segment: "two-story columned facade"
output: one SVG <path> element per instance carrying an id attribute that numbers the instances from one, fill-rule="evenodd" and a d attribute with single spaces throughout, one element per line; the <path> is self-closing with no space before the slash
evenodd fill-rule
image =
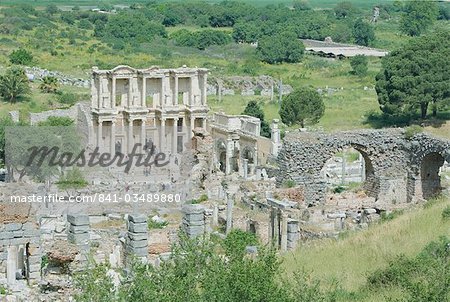
<path id="1" fill-rule="evenodd" d="M 206 93 L 207 81 L 207 70 L 200 68 L 188 68 L 184 66 L 176 69 L 162 69 L 155 67 L 144 69 L 135 69 L 128 66 L 119 66 L 111 70 L 100 70 L 95 67 L 93 68 L 91 89 L 92 99 L 91 107 L 93 119 L 94 133 L 90 142 L 92 146 L 98 146 L 103 151 L 130 153 L 135 144 L 139 142 L 143 145 L 154 144 L 157 150 L 172 154 L 181 153 L 185 148 L 185 144 L 192 139 L 192 129 L 199 127 L 206 128 L 206 118 L 208 110 Z"/>

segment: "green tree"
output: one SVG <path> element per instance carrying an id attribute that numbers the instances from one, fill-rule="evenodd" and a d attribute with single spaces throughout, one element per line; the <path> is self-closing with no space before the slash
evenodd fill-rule
<path id="1" fill-rule="evenodd" d="M 358 19 L 355 23 L 353 27 L 352 32 L 356 44 L 366 46 L 375 39 L 375 34 L 373 29 L 371 25 L 361 19 Z"/>
<path id="2" fill-rule="evenodd" d="M 44 76 L 46 77 L 42 78 L 41 83 L 39 87 L 40 90 L 45 93 L 53 93 L 57 92 L 59 84 L 57 78 L 52 76 Z"/>
<path id="3" fill-rule="evenodd" d="M 366 56 L 362 55 L 356 55 L 350 59 L 350 64 L 352 68 L 353 73 L 356 75 L 361 77 L 366 75 L 368 70 L 368 60 Z"/>
<path id="4" fill-rule="evenodd" d="M 283 32 L 283 33 L 275 35 L 262 38 L 259 40 L 257 50 L 261 60 L 270 64 L 283 63 L 281 62 L 295 63 L 299 62 L 303 58 L 304 48 L 303 43 L 299 41 L 295 33 L 291 32 Z"/>
<path id="5" fill-rule="evenodd" d="M 311 6 L 307 0 L 296 0 L 298 1 L 294 1 L 293 6 L 294 9 L 297 10 L 303 11 L 307 10 L 311 10 L 312 9 Z"/>
<path id="6" fill-rule="evenodd" d="M 251 100 L 247 105 L 242 114 L 252 116 L 257 118 L 260 119 L 261 123 L 260 135 L 269 138 L 271 137 L 271 130 L 268 122 L 266 120 L 265 122 L 265 117 L 264 112 L 258 102 L 254 100 Z"/>
<path id="7" fill-rule="evenodd" d="M 438 16 L 439 10 L 438 6 L 435 2 L 431 1 L 408 1 L 405 5 L 403 15 L 400 22 L 400 30 L 404 33 L 411 36 L 418 36 L 422 34 L 430 26 L 434 23 Z"/>
<path id="8" fill-rule="evenodd" d="M 5 101 L 10 102 L 15 102 L 25 95 L 29 93 L 30 89 L 28 79 L 23 69 L 17 67 L 13 67 L 8 69 L 4 75 L 0 77 L 0 94 L 4 99 Z"/>
<path id="9" fill-rule="evenodd" d="M 334 8 L 334 12 L 337 19 L 343 19 L 348 17 L 353 13 L 354 9 L 354 8 L 351 2 L 339 2 Z"/>
<path id="10" fill-rule="evenodd" d="M 9 55 L 9 59 L 12 64 L 25 65 L 30 65 L 33 59 L 32 53 L 22 48 L 19 49 L 15 50 Z"/>
<path id="11" fill-rule="evenodd" d="M 79 195 L 77 194 L 80 189 L 85 188 L 88 184 L 88 183 L 85 179 L 81 171 L 76 167 L 75 167 L 65 172 L 65 174 L 61 175 L 60 179 L 56 182 L 58 188 L 65 191 L 70 195 Z"/>
<path id="12" fill-rule="evenodd" d="M 311 124 L 316 124 L 324 114 L 325 108 L 322 98 L 318 92 L 312 88 L 301 88 L 284 97 L 282 101 L 279 113 L 283 123 L 289 126 L 299 125 L 303 128 L 306 123 Z"/>
<path id="13" fill-rule="evenodd" d="M 54 4 L 51 4 L 47 5 L 47 6 L 45 10 L 49 15 L 53 15 L 59 12 L 59 11 L 58 7 Z"/>
<path id="14" fill-rule="evenodd" d="M 450 56 L 450 31 L 443 31 L 411 40 L 401 48 L 390 53 L 383 61 L 383 68 L 376 77 L 376 89 L 381 110 L 388 115 L 415 114 L 419 110 L 422 118 L 426 118 L 429 105 L 431 105 L 433 116 L 435 116 L 440 108 L 444 108 L 449 105 L 450 93 L 450 64 L 447 63 Z"/>
<path id="15" fill-rule="evenodd" d="M 5 161 L 5 128 L 14 125 L 14 123 L 11 118 L 7 117 L 9 118 L 1 118 L 0 121 L 0 167 L 4 167 Z"/>

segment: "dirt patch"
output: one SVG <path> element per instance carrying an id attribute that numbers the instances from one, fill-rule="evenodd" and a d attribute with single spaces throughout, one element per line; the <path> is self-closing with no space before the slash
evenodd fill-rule
<path id="1" fill-rule="evenodd" d="M 29 217 L 33 214 L 32 208 L 30 204 L 14 203 L 10 203 L 2 202 L 0 205 L 0 223 L 13 223 L 15 222 L 20 223 L 24 223 L 29 221 Z"/>

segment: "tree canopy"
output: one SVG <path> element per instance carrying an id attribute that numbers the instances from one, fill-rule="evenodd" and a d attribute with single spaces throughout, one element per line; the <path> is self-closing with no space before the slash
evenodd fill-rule
<path id="1" fill-rule="evenodd" d="M 6 101 L 11 102 L 15 102 L 25 95 L 29 93 L 30 89 L 29 86 L 28 79 L 23 69 L 17 67 L 13 67 L 8 69 L 4 75 L 0 77 L 0 94 L 4 99 Z"/>
<path id="2" fill-rule="evenodd" d="M 401 20 L 400 24 L 400 28 L 402 32 L 411 36 L 418 36 L 424 32 L 437 19 L 439 12 L 439 7 L 435 2 L 431 1 L 408 1 L 405 5 L 404 9 L 404 13 Z"/>
<path id="3" fill-rule="evenodd" d="M 318 92 L 312 88 L 305 88 L 307 87 L 296 90 L 282 99 L 282 101 L 279 113 L 283 123 L 289 126 L 299 125 L 303 128 L 307 124 L 316 124 L 324 114 L 325 108 L 322 98 Z"/>
<path id="4" fill-rule="evenodd" d="M 450 64 L 447 63 L 450 56 L 450 31 L 445 31 L 411 40 L 405 46 L 389 54 L 383 61 L 383 68 L 376 77 L 376 89 L 381 110 L 388 115 L 413 114 L 419 109 L 422 118 L 426 117 L 429 105 L 432 106 L 433 115 L 436 115 L 440 108 L 444 108 L 449 105 L 450 91 Z"/>
<path id="5" fill-rule="evenodd" d="M 260 119 L 261 123 L 260 135 L 269 138 L 271 137 L 271 130 L 269 124 L 265 119 L 265 115 L 264 112 L 258 102 L 254 100 L 251 100 L 247 105 L 242 114 L 252 116 Z"/>
<path id="6" fill-rule="evenodd" d="M 266 62 L 270 64 L 283 63 L 281 62 L 295 63 L 300 61 L 302 57 L 304 52 L 304 48 L 303 43 L 299 41 L 296 35 L 293 32 L 287 31 L 280 34 L 275 35 L 266 37 L 260 39 L 258 43 L 257 51 L 262 61 Z"/>

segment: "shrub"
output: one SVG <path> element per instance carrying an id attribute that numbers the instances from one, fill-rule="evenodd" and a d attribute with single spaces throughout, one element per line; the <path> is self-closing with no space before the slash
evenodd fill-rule
<path id="1" fill-rule="evenodd" d="M 356 55 L 350 59 L 350 66 L 351 64 L 353 74 L 357 75 L 357 76 L 361 77 L 366 75 L 368 70 L 368 60 L 366 56 L 362 55 Z"/>
<path id="2" fill-rule="evenodd" d="M 283 182 L 283 187 L 286 188 L 292 188 L 296 186 L 296 182 L 293 180 L 287 180 Z"/>
<path id="3" fill-rule="evenodd" d="M 162 229 L 166 227 L 169 223 L 166 221 L 154 221 L 150 218 L 148 221 L 148 228 L 149 230 L 156 229 Z"/>
<path id="4" fill-rule="evenodd" d="M 79 96 L 76 94 L 69 92 L 62 92 L 57 95 L 57 101 L 62 104 L 70 105 L 74 105 L 79 99 Z"/>
<path id="5" fill-rule="evenodd" d="M 14 102 L 18 100 L 25 95 L 29 93 L 30 90 L 28 80 L 23 69 L 15 67 L 6 70 L 6 74 L 0 77 L 0 94 L 6 101 L 10 102 Z"/>
<path id="6" fill-rule="evenodd" d="M 450 219 L 450 206 L 448 206 L 443 210 L 442 215 L 443 219 Z"/>
<path id="7" fill-rule="evenodd" d="M 413 125 L 408 127 L 405 129 L 404 137 L 407 139 L 411 139 L 416 135 L 423 132 L 423 128 L 421 126 L 417 125 Z"/>
<path id="8" fill-rule="evenodd" d="M 15 50 L 9 55 L 9 59 L 12 64 L 24 65 L 28 65 L 32 63 L 33 58 L 32 53 L 22 48 L 19 49 Z"/>

